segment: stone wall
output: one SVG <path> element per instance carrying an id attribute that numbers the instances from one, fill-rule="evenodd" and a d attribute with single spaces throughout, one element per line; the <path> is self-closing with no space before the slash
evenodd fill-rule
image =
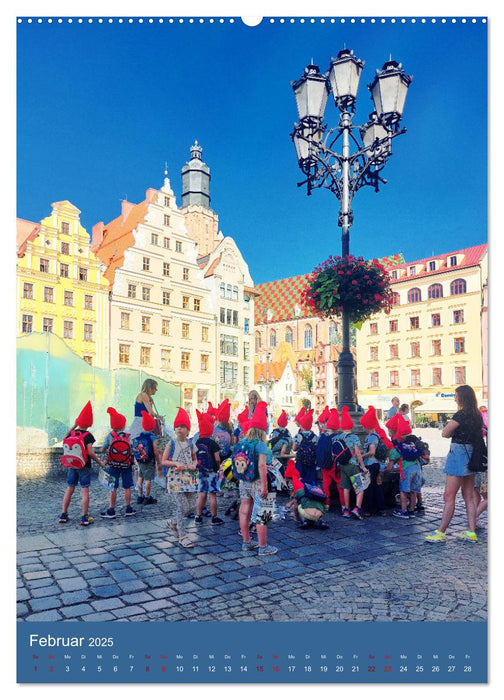
<path id="1" fill-rule="evenodd" d="M 60 458 L 63 453 L 62 447 L 48 448 L 50 447 L 43 448 L 39 447 L 32 449 L 18 449 L 16 456 L 16 469 L 17 477 L 27 479 L 48 478 L 60 477 L 64 469 L 60 464 Z"/>

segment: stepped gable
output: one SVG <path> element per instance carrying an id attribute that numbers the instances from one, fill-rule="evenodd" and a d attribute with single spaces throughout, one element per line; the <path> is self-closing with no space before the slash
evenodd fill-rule
<path id="1" fill-rule="evenodd" d="M 17 257 L 23 257 L 25 253 L 27 244 L 29 241 L 33 241 L 40 233 L 40 225 L 30 221 L 18 218 L 16 221 L 16 237 Z"/>

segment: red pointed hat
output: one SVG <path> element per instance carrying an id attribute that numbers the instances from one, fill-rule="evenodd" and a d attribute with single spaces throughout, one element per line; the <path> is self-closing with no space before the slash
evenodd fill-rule
<path id="1" fill-rule="evenodd" d="M 341 428 L 343 431 L 352 430 L 354 429 L 354 424 L 353 420 L 349 414 L 349 410 L 348 406 L 343 406 L 342 411 L 340 423 Z"/>
<path id="2" fill-rule="evenodd" d="M 243 427 L 243 425 L 244 421 L 248 420 L 248 407 L 244 407 L 246 408 L 239 414 L 238 413 L 237 419 L 240 425 Z"/>
<path id="3" fill-rule="evenodd" d="M 225 399 L 219 406 L 216 413 L 216 417 L 219 422 L 223 422 L 225 423 L 229 422 L 230 416 L 231 407 L 229 399 Z"/>
<path id="4" fill-rule="evenodd" d="M 338 412 L 336 408 L 332 408 L 329 412 L 329 416 L 327 420 L 326 427 L 328 429 L 336 430 L 340 429 L 340 421 Z"/>
<path id="5" fill-rule="evenodd" d="M 92 402 L 88 401 L 80 413 L 75 422 L 78 427 L 84 430 L 92 426 L 93 422 L 93 415 L 91 403 Z"/>
<path id="6" fill-rule="evenodd" d="M 278 426 L 282 428 L 286 427 L 288 422 L 288 418 L 286 413 L 284 409 L 279 417 L 277 421 Z"/>
<path id="7" fill-rule="evenodd" d="M 299 476 L 295 474 L 292 478 L 293 491 L 294 495 L 297 491 L 304 489 L 304 485 L 301 481 Z"/>
<path id="8" fill-rule="evenodd" d="M 324 409 L 317 419 L 318 423 L 327 423 L 328 420 L 330 416 L 330 411 L 328 406 L 326 405 Z"/>
<path id="9" fill-rule="evenodd" d="M 255 427 L 262 430 L 267 431 L 267 418 L 266 414 L 267 402 L 261 401 L 257 403 L 252 416 L 249 422 L 249 428 Z"/>
<path id="10" fill-rule="evenodd" d="M 384 444 L 389 450 L 393 448 L 394 446 L 392 442 L 385 432 L 384 429 L 379 426 L 376 429 L 376 431 L 379 436 L 382 440 Z"/>
<path id="11" fill-rule="evenodd" d="M 286 469 L 284 474 L 285 478 L 291 478 L 295 475 L 300 476 L 298 471 L 295 466 L 295 460 L 293 459 L 289 459 L 287 463 Z"/>
<path id="12" fill-rule="evenodd" d="M 110 416 L 110 426 L 112 430 L 123 430 L 126 425 L 127 420 L 125 416 L 119 413 L 112 407 L 108 407 L 107 412 Z"/>
<path id="13" fill-rule="evenodd" d="M 175 418 L 173 426 L 175 428 L 179 426 L 185 426 L 189 431 L 191 428 L 191 422 L 188 413 L 182 408 L 178 406 L 178 412 Z"/>
<path id="14" fill-rule="evenodd" d="M 250 422 L 251 422 L 248 418 L 246 419 L 245 419 L 240 423 L 243 434 L 246 435 L 246 434 L 251 426 L 250 427 Z"/>
<path id="15" fill-rule="evenodd" d="M 309 411 L 299 419 L 299 423 L 302 429 L 308 431 L 309 429 L 310 431 L 313 424 L 313 417 L 314 409 L 310 409 L 310 411 Z"/>
<path id="16" fill-rule="evenodd" d="M 360 422 L 362 426 L 366 429 L 375 429 L 378 425 L 375 409 L 373 406 L 369 406 L 367 411 L 361 417 Z"/>
<path id="17" fill-rule="evenodd" d="M 397 413 L 385 423 L 386 428 L 395 432 L 397 429 L 397 422 L 401 414 Z"/>
<path id="18" fill-rule="evenodd" d="M 398 418 L 396 422 L 395 434 L 393 435 L 393 439 L 400 440 L 406 436 L 411 434 L 411 427 L 409 422 L 404 419 L 402 415 L 398 414 Z"/>
<path id="19" fill-rule="evenodd" d="M 212 415 L 208 413 L 202 413 L 196 408 L 196 412 L 198 420 L 199 430 L 199 434 L 201 438 L 206 438 L 211 436 L 213 432 L 214 426 L 214 419 Z"/>
<path id="20" fill-rule="evenodd" d="M 156 420 L 152 415 L 145 411 L 141 411 L 142 419 L 142 427 L 145 432 L 149 432 L 153 431 L 156 426 Z"/>
<path id="21" fill-rule="evenodd" d="M 298 413 L 294 419 L 294 421 L 298 423 L 300 422 L 300 418 L 306 414 L 306 407 L 303 405 L 301 409 Z"/>

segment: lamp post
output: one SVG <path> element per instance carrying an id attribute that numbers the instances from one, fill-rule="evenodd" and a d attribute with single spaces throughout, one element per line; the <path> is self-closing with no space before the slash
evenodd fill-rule
<path id="1" fill-rule="evenodd" d="M 380 174 L 392 152 L 391 141 L 395 136 L 405 133 L 406 129 L 399 128 L 407 92 L 412 77 L 405 74 L 400 64 L 391 60 L 385 63 L 381 71 L 377 71 L 373 82 L 368 86 L 375 109 L 370 115 L 367 124 L 355 127 L 352 121 L 360 78 L 364 63 L 348 49 L 342 49 L 331 63 L 327 73 L 321 74 L 318 66 L 311 64 L 307 66 L 302 77 L 292 84 L 296 99 L 299 118 L 291 135 L 296 151 L 299 166 L 306 178 L 298 186 L 306 185 L 308 196 L 316 188 L 326 188 L 338 197 L 340 207 L 338 224 L 342 229 L 342 258 L 349 255 L 349 232 L 354 220 L 351 205 L 354 194 L 362 187 L 368 185 L 379 191 L 379 182 L 386 183 Z M 351 411 L 356 411 L 354 381 L 355 363 L 350 350 L 350 323 L 347 313 L 342 311 L 342 348 L 337 365 L 338 375 L 338 408 L 348 406 Z M 331 92 L 340 115 L 338 126 L 330 129 L 322 122 L 328 97 Z M 339 144 L 342 151 L 335 152 Z"/>

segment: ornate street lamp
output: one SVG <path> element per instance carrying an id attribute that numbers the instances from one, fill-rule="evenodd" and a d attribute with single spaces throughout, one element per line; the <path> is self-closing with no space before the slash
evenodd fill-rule
<path id="1" fill-rule="evenodd" d="M 291 137 L 295 145 L 298 164 L 306 179 L 297 186 L 307 185 L 307 194 L 318 187 L 328 189 L 335 194 L 340 203 L 338 224 L 342 229 L 342 257 L 349 255 L 349 230 L 354 221 L 351 205 L 354 194 L 362 187 L 368 185 L 378 191 L 380 183 L 387 183 L 379 174 L 392 154 L 391 141 L 395 136 L 405 133 L 406 129 L 399 129 L 407 93 L 412 77 L 405 74 L 398 62 L 389 60 L 376 75 L 371 85 L 368 85 L 375 108 L 364 126 L 353 126 L 352 115 L 355 110 L 359 82 L 364 63 L 345 47 L 331 62 L 327 74 L 321 74 L 319 68 L 311 62 L 299 80 L 292 83 L 299 115 L 299 123 L 295 123 Z M 342 349 L 338 363 L 338 407 L 347 406 L 355 412 L 355 364 L 350 349 L 350 322 L 344 310 L 342 316 Z M 329 92 L 332 96 L 340 115 L 338 126 L 330 129 L 322 122 Z M 336 151 L 338 139 L 341 139 L 341 152 Z"/>

